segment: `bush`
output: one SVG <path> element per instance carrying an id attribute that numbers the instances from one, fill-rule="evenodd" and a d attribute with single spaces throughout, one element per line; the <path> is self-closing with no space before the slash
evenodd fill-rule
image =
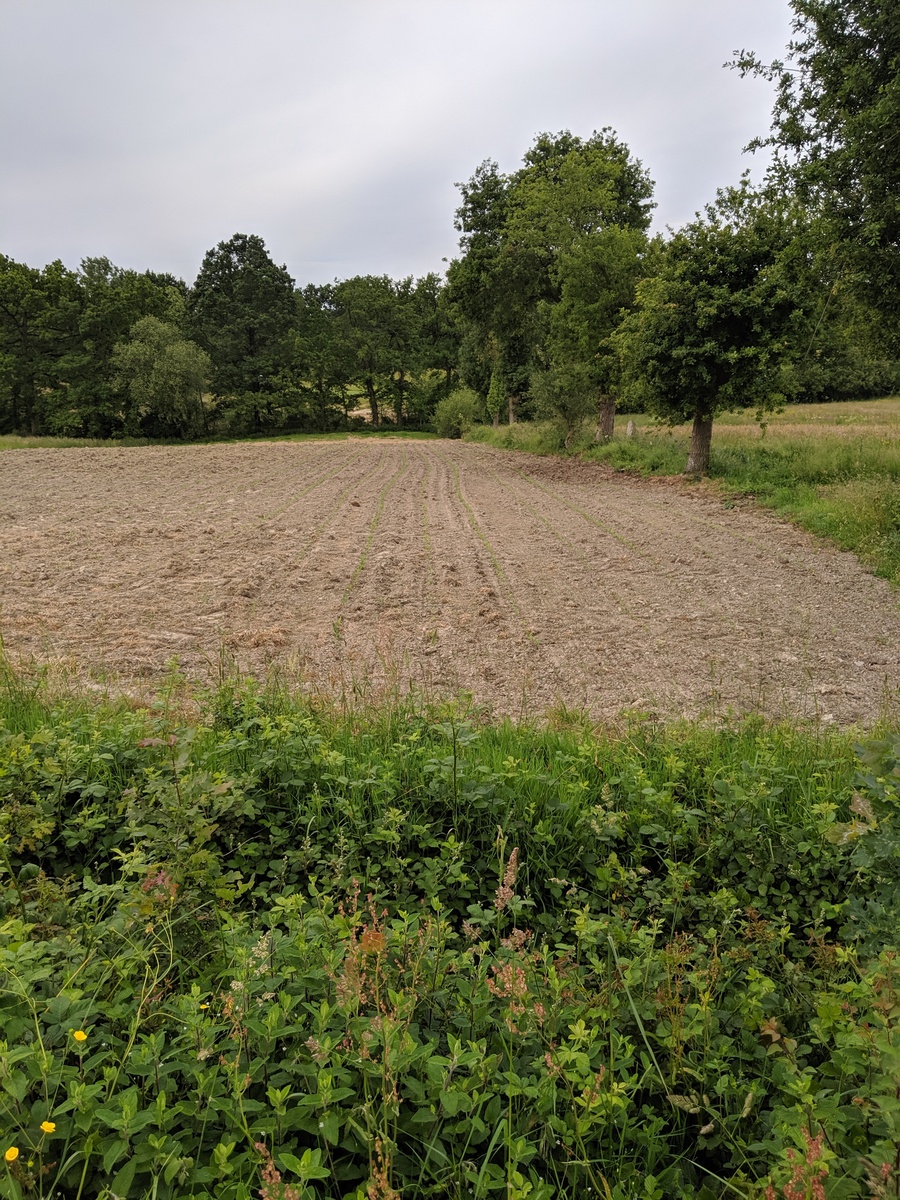
<path id="1" fill-rule="evenodd" d="M 434 415 L 434 427 L 439 436 L 450 438 L 461 438 L 481 417 L 483 408 L 480 398 L 472 389 L 462 387 L 456 389 L 438 403 Z"/>
<path id="2" fill-rule="evenodd" d="M 233 681 L 209 699 L 192 725 L 173 714 L 44 702 L 37 687 L 0 668 L 0 1199 L 154 1197 L 158 1200 L 340 1200 L 516 1197 L 531 1200 L 697 1200 L 798 1194 L 797 1185 L 825 1174 L 831 1200 L 896 1194 L 897 1089 L 900 1084 L 900 966 L 896 938 L 897 739 L 869 745 L 855 774 L 849 735 L 734 722 L 722 728 L 665 727 L 635 712 L 619 740 L 593 731 L 573 713 L 547 730 L 481 724 L 453 705 L 335 713 Z"/>

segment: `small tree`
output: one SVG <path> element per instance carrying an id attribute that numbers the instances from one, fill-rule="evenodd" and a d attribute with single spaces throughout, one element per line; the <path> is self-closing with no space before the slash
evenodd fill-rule
<path id="1" fill-rule="evenodd" d="M 755 192 L 745 178 L 739 187 L 721 191 L 702 216 L 676 233 L 668 243 L 656 275 L 638 284 L 636 306 L 613 336 L 626 378 L 651 412 L 670 424 L 693 421 L 690 451 L 685 472 L 699 475 L 708 471 L 713 418 L 719 412 L 755 407 L 760 414 L 782 404 L 783 367 L 805 326 L 806 312 L 797 288 L 796 235 L 802 216 L 791 202 Z"/>
<path id="2" fill-rule="evenodd" d="M 499 419 L 505 398 L 505 394 L 500 371 L 495 367 L 491 374 L 490 383 L 485 405 L 486 411 L 491 418 L 494 427 L 499 426 Z"/>
<path id="3" fill-rule="evenodd" d="M 566 362 L 534 373 L 531 381 L 535 415 L 551 420 L 559 429 L 566 451 L 570 449 L 572 440 L 580 431 L 585 421 L 596 409 L 596 396 L 592 378 L 580 363 Z"/>
<path id="4" fill-rule="evenodd" d="M 116 344 L 112 354 L 112 364 L 117 374 L 115 382 L 126 395 L 128 403 L 124 425 L 126 432 L 193 437 L 207 428 L 201 392 L 211 370 L 210 358 L 194 343 L 183 338 L 176 327 L 150 315 L 134 323 L 127 341 Z"/>

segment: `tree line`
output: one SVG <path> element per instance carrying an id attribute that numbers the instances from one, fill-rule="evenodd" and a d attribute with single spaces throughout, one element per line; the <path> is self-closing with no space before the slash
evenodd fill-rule
<path id="1" fill-rule="evenodd" d="M 193 438 L 221 434 L 252 434 L 288 430 L 328 430 L 345 427 L 362 404 L 373 424 L 426 425 L 439 398 L 456 382 L 458 327 L 450 312 L 445 285 L 435 273 L 418 280 L 362 276 L 324 286 L 297 287 L 286 268 L 275 264 L 259 236 L 238 234 L 208 251 L 192 287 L 171 276 L 117 268 L 106 259 L 86 259 L 75 272 L 56 262 L 40 270 L 0 256 L 0 431 L 106 438 L 126 437 Z"/>
<path id="2" fill-rule="evenodd" d="M 900 154 L 895 136 L 900 110 L 893 8 L 889 0 L 792 0 L 794 34 L 785 63 L 764 64 L 743 51 L 732 66 L 773 79 L 777 97 L 770 136 L 775 162 L 761 187 L 743 177 L 679 230 L 652 236 L 653 184 L 644 166 L 610 128 L 583 139 L 568 132 L 539 134 L 514 173 L 486 160 L 459 189 L 460 254 L 444 273 L 413 280 L 364 275 L 326 285 L 298 285 L 255 235 L 237 234 L 207 252 L 193 286 L 168 275 L 119 269 L 103 258 L 85 260 L 75 272 L 57 261 L 39 270 L 0 256 L 0 431 L 112 438 L 127 436 L 179 438 L 345 428 L 355 423 L 423 427 L 455 410 L 499 423 L 533 415 L 554 418 L 567 440 L 594 415 L 598 440 L 610 437 L 616 404 L 651 411 L 664 420 L 694 422 L 690 470 L 705 470 L 714 414 L 725 409 L 883 394 L 900 386 L 895 308 L 900 290 Z"/>

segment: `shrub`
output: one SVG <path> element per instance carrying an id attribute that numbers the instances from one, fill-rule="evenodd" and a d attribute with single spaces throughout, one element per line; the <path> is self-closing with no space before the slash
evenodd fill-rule
<path id="1" fill-rule="evenodd" d="M 43 704 L 41 696 L 10 673 L 0 694 L 0 1199 L 154 1197 L 158 1200 L 336 1200 L 519 1197 L 531 1200 L 683 1200 L 790 1195 L 822 1181 L 833 1200 L 895 1194 L 900 1043 L 900 961 L 896 953 L 897 739 L 871 744 L 854 776 L 849 736 L 743 722 L 719 729 L 662 726 L 637 713 L 617 741 L 580 724 L 544 730 L 479 724 L 450 705 L 426 711 L 409 705 L 341 715 L 239 684 L 222 688 L 190 726 L 171 714 Z M 828 1154 L 806 1162 L 825 1130 Z"/>
<path id="2" fill-rule="evenodd" d="M 434 427 L 439 436 L 450 438 L 460 438 L 480 419 L 483 409 L 481 401 L 477 394 L 469 388 L 462 387 L 456 389 L 438 403 L 434 416 Z"/>

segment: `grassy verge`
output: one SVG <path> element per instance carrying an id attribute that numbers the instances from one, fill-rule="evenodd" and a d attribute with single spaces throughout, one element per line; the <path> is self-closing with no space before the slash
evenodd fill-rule
<path id="1" fill-rule="evenodd" d="M 637 715 L 613 736 L 569 718 L 553 729 L 484 724 L 463 705 L 424 709 L 407 700 L 356 713 L 317 708 L 236 680 L 225 683 L 190 721 L 166 705 L 145 711 L 44 697 L 38 684 L 8 672 L 0 698 L 0 1141 L 0 1195 L 298 1200 L 492 1196 L 572 1200 L 593 1194 L 617 1200 L 818 1195 L 849 1198 L 897 1194 L 900 965 L 883 947 L 897 936 L 897 739 L 874 743 L 861 763 L 847 735 L 743 721 L 721 728 L 659 725 Z"/>
<path id="2" fill-rule="evenodd" d="M 731 414 L 718 420 L 714 429 L 710 476 L 731 496 L 750 496 L 800 525 L 857 554 L 874 572 L 900 584 L 900 399 L 826 405 L 797 405 L 771 418 L 764 432 L 745 414 Z M 606 462 L 616 469 L 674 476 L 684 470 L 690 433 L 687 428 L 669 429 L 653 425 L 646 417 L 621 417 L 617 420 L 615 440 L 605 447 L 592 444 L 590 429 L 573 445 L 573 452 L 589 460 Z M 472 432 L 473 439 L 505 448 L 541 453 L 561 453 L 560 435 L 551 423 L 526 423 L 498 430 L 482 426 Z M 627 439 L 624 435 L 628 419 L 636 422 L 636 436 Z"/>
<path id="3" fill-rule="evenodd" d="M 190 442 L 176 439 L 151 441 L 137 438 L 124 438 L 113 440 L 83 439 L 59 437 L 30 437 L 15 435 L 0 435 L 0 451 L 19 449 L 142 447 L 149 445 L 164 445 L 185 446 L 209 444 L 228 444 L 253 441 L 343 441 L 354 438 L 433 440 L 436 434 L 426 431 L 384 428 L 380 429 L 363 429 L 325 433 L 277 433 L 261 435 L 257 438 L 246 437 L 221 437 L 200 439 Z"/>

